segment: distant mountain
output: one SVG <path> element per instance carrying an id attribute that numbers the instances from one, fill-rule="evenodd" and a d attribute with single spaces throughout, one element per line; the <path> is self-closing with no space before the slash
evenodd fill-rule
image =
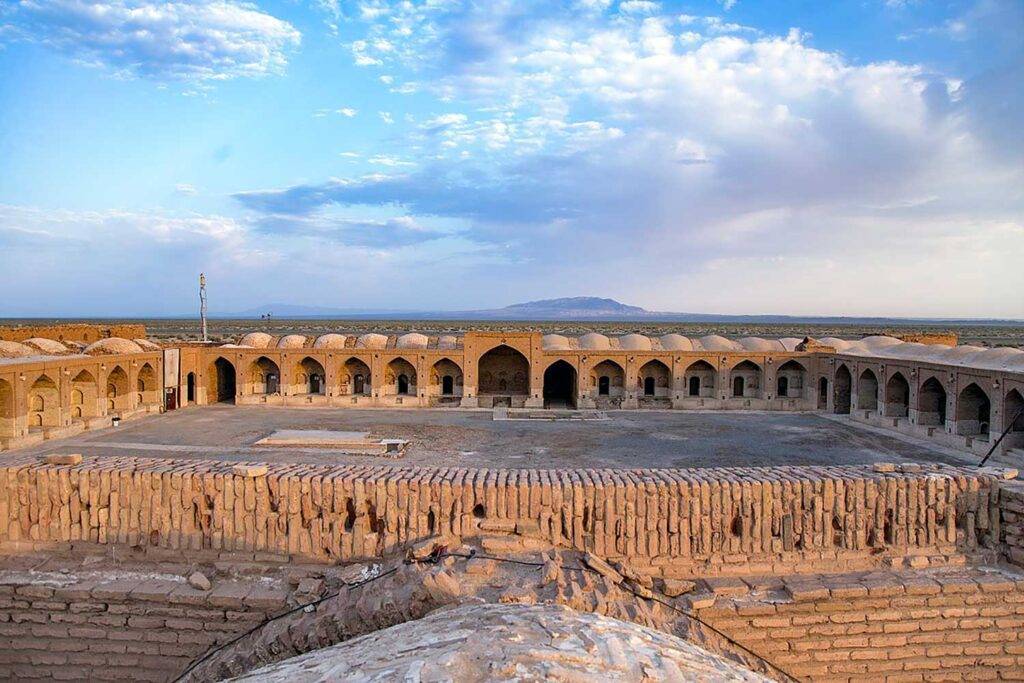
<path id="1" fill-rule="evenodd" d="M 641 307 L 626 305 L 609 298 L 587 297 L 570 297 L 535 301 L 511 305 L 496 311 L 481 311 L 488 313 L 504 313 L 517 318 L 533 318 L 588 319 L 595 317 L 602 318 L 618 316 L 646 316 L 650 313 Z"/>

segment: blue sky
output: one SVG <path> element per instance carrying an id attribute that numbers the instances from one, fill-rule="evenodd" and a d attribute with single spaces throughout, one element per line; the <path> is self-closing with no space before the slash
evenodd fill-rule
<path id="1" fill-rule="evenodd" d="M 606 295 L 657 311 L 1024 318 L 1024 95 L 1024 4 L 1017 0 L 835 0 L 665 2 L 590 0 L 511 1 L 407 0 L 156 3 L 142 0 L 23 0 L 0 3 L 0 292 L 0 315 L 161 315 L 193 310 L 197 273 L 209 276 L 212 311 L 230 312 L 274 302 L 343 308 L 470 309 L 559 296 Z"/>

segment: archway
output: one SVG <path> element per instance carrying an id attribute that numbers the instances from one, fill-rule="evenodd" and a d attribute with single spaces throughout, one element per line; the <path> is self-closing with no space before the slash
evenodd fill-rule
<path id="1" fill-rule="evenodd" d="M 603 402 L 607 406 L 610 401 L 621 401 L 624 394 L 625 374 L 624 370 L 617 362 L 610 360 L 604 360 L 593 366 L 590 372 L 590 386 L 592 399 Z"/>
<path id="2" fill-rule="evenodd" d="M 371 394 L 371 372 L 368 366 L 365 362 L 358 358 L 352 357 L 345 362 L 342 374 L 342 379 L 341 394 L 358 396 Z"/>
<path id="3" fill-rule="evenodd" d="M 851 410 L 851 402 L 852 376 L 848 368 L 844 365 L 840 365 L 836 368 L 834 383 L 834 396 L 833 409 L 835 414 L 849 414 Z"/>
<path id="4" fill-rule="evenodd" d="M 828 392 L 829 385 L 827 377 L 820 377 L 819 381 L 817 403 L 818 410 L 827 410 Z"/>
<path id="5" fill-rule="evenodd" d="M 961 435 L 984 435 L 989 433 L 991 408 L 990 401 L 986 393 L 976 383 L 971 383 L 960 392 L 957 402 L 957 433 Z"/>
<path id="6" fill-rule="evenodd" d="M 671 372 L 667 365 L 658 360 L 651 360 L 642 366 L 638 372 L 638 389 L 641 396 L 641 400 L 666 399 L 670 397 L 671 391 Z"/>
<path id="7" fill-rule="evenodd" d="M 0 379 L 0 437 L 14 437 L 16 432 L 15 421 L 15 400 L 13 388 L 10 383 L 4 380 Z"/>
<path id="8" fill-rule="evenodd" d="M 520 352 L 506 345 L 500 345 L 482 355 L 479 361 L 478 395 L 519 396 L 530 395 L 530 365 L 528 359 Z"/>
<path id="9" fill-rule="evenodd" d="M 218 357 L 210 366 L 206 374 L 207 390 L 207 403 L 221 403 L 225 402 L 234 403 L 236 394 L 236 371 L 234 365 L 224 357 Z"/>
<path id="10" fill-rule="evenodd" d="M 91 417 L 98 414 L 97 400 L 98 396 L 98 389 L 95 377 L 89 371 L 82 369 L 72 380 L 71 402 L 72 406 L 72 417 L 76 418 Z"/>
<path id="11" fill-rule="evenodd" d="M 870 369 L 865 369 L 858 378 L 857 393 L 857 406 L 858 410 L 876 411 L 878 407 L 878 381 L 874 372 Z"/>
<path id="12" fill-rule="evenodd" d="M 129 394 L 129 382 L 127 373 L 119 366 L 115 366 L 110 372 L 107 377 L 106 395 L 107 399 L 107 406 L 109 410 L 123 409 L 128 407 L 125 399 Z"/>
<path id="13" fill-rule="evenodd" d="M 558 360 L 553 363 L 545 370 L 543 387 L 544 405 L 549 408 L 570 408 L 576 406 L 576 371 L 574 367 L 564 360 Z"/>
<path id="14" fill-rule="evenodd" d="M 147 362 L 141 367 L 137 376 L 137 399 L 140 404 L 148 404 L 157 403 L 159 399 L 157 388 L 157 377 L 154 368 Z"/>
<path id="15" fill-rule="evenodd" d="M 894 417 L 906 417 L 909 413 L 909 396 L 910 388 L 908 382 L 900 372 L 895 372 L 888 380 L 886 384 L 885 397 L 885 401 L 886 415 Z"/>
<path id="16" fill-rule="evenodd" d="M 806 372 L 804 366 L 794 360 L 789 360 L 781 365 L 776 372 L 776 396 L 780 398 L 801 398 L 803 394 Z"/>
<path id="17" fill-rule="evenodd" d="M 385 378 L 384 393 L 388 395 L 396 395 L 400 396 L 415 395 L 417 391 L 416 370 L 411 363 L 403 358 L 396 358 L 388 364 Z"/>
<path id="18" fill-rule="evenodd" d="M 325 371 L 323 366 L 316 359 L 307 356 L 296 364 L 293 388 L 293 393 L 301 395 L 322 395 L 326 393 Z"/>
<path id="19" fill-rule="evenodd" d="M 1008 430 L 1012 433 L 1024 432 L 1024 396 L 1016 389 L 1012 389 L 1006 395 L 1004 400 L 1003 423 L 1003 430 Z"/>
<path id="20" fill-rule="evenodd" d="M 732 381 L 732 393 L 733 397 L 745 397 L 747 398 L 758 397 L 759 393 L 761 374 L 761 368 L 756 364 L 748 360 L 744 360 L 733 368 L 731 373 Z"/>
<path id="21" fill-rule="evenodd" d="M 59 392 L 56 383 L 45 374 L 39 376 L 31 386 L 29 392 L 29 427 L 42 427 L 59 426 L 60 422 L 59 399 Z"/>
<path id="22" fill-rule="evenodd" d="M 280 389 L 280 370 L 277 364 L 266 356 L 261 356 L 250 365 L 249 378 L 252 394 L 261 395 L 267 395 L 279 393 Z"/>
<path id="23" fill-rule="evenodd" d="M 945 424 L 946 420 L 947 393 L 941 383 L 935 377 L 931 377 L 922 384 L 919 391 L 917 405 L 917 424 L 925 426 L 940 426 Z"/>
<path id="24" fill-rule="evenodd" d="M 443 358 L 433 364 L 430 373 L 428 392 L 431 396 L 439 396 L 441 400 L 451 400 L 462 396 L 463 391 L 463 375 L 460 366 L 448 358 Z"/>
<path id="25" fill-rule="evenodd" d="M 713 397 L 716 383 L 716 370 L 711 364 L 704 360 L 700 360 L 690 365 L 687 369 L 684 375 L 684 379 L 687 389 L 687 395 L 690 397 Z"/>
<path id="26" fill-rule="evenodd" d="M 189 372 L 186 377 L 186 400 L 187 404 L 192 404 L 195 400 L 195 388 L 196 380 L 195 373 Z"/>

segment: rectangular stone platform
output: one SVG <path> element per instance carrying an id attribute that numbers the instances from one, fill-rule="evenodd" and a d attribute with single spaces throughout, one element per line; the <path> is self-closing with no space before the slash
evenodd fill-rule
<path id="1" fill-rule="evenodd" d="M 401 457 L 409 441 L 397 439 L 371 439 L 368 433 L 362 432 L 319 430 L 293 430 L 287 429 L 276 431 L 264 438 L 257 441 L 252 445 L 259 447 L 290 448 L 317 448 L 332 449 L 348 455 L 370 455 L 378 457 Z"/>

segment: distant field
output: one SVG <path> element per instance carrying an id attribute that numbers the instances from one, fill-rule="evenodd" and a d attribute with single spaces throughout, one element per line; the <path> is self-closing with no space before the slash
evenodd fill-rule
<path id="1" fill-rule="evenodd" d="M 397 334 L 414 331 L 430 335 L 462 332 L 466 330 L 513 330 L 576 335 L 592 332 L 614 335 L 637 333 L 655 336 L 670 333 L 676 333 L 691 337 L 715 334 L 733 338 L 746 336 L 779 337 L 828 337 L 853 338 L 888 332 L 902 334 L 952 331 L 958 334 L 962 343 L 986 346 L 1024 346 L 1024 326 L 952 325 L 935 326 L 919 325 L 871 325 L 803 324 L 679 323 L 586 321 L 554 322 L 453 321 L 284 319 L 270 320 L 233 320 L 217 319 L 209 321 L 209 333 L 213 341 L 224 343 L 234 342 L 244 333 L 260 330 L 276 335 L 291 334 L 318 335 L 333 332 L 351 334 L 374 332 Z M 201 328 L 198 320 L 163 319 L 101 320 L 42 319 L 30 320 L 0 319 L 0 326 L 87 322 L 99 324 L 115 322 L 137 322 L 145 324 L 151 338 L 190 341 L 200 339 Z"/>

